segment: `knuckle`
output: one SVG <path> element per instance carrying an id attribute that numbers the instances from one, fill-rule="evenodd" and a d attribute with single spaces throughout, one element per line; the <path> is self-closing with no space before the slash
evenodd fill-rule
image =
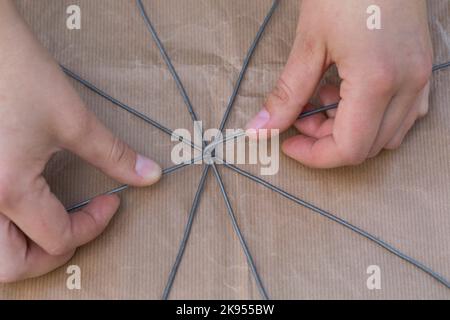
<path id="1" fill-rule="evenodd" d="M 86 137 L 90 137 L 97 125 L 97 121 L 95 115 L 90 111 L 86 108 L 82 108 L 73 114 L 72 121 L 66 123 L 65 127 L 60 131 L 61 135 L 61 139 L 65 144 L 76 146 L 86 141 Z"/>
<path id="2" fill-rule="evenodd" d="M 3 284 L 16 282 L 23 279 L 23 273 L 21 269 L 14 265 L 9 266 L 4 264 L 3 263 L 0 267 L 0 283 L 5 283 Z"/>
<path id="3" fill-rule="evenodd" d="M 376 147 L 378 148 L 372 148 L 372 149 L 369 153 L 367 157 L 369 159 L 376 157 L 381 151 L 382 148 L 380 147 Z"/>
<path id="4" fill-rule="evenodd" d="M 354 166 L 362 164 L 366 159 L 368 154 L 365 148 L 360 148 L 356 146 L 348 147 L 349 146 L 345 147 L 342 147 L 338 150 L 340 150 L 340 155 L 345 165 L 349 165 Z"/>
<path id="5" fill-rule="evenodd" d="M 277 81 L 277 83 L 272 93 L 272 96 L 279 101 L 283 103 L 287 103 L 293 95 L 292 89 L 282 77 Z"/>
<path id="6" fill-rule="evenodd" d="M 418 111 L 417 118 L 420 119 L 421 119 L 427 116 L 429 111 L 429 107 L 427 104 L 426 106 L 422 108 Z"/>
<path id="7" fill-rule="evenodd" d="M 45 248 L 45 250 L 49 255 L 54 256 L 60 256 L 65 254 L 73 250 L 71 245 L 69 241 L 65 240 L 63 240 L 64 238 L 61 239 L 61 240 L 55 243 L 50 245 Z"/>
<path id="8" fill-rule="evenodd" d="M 6 206 L 9 201 L 8 192 L 9 192 L 6 186 L 0 184 L 0 208 L 4 208 Z"/>
<path id="9" fill-rule="evenodd" d="M 72 224 L 69 221 L 65 226 L 60 228 L 57 234 L 55 234 L 51 237 L 50 241 L 41 244 L 42 248 L 49 254 L 52 256 L 60 256 L 66 254 L 74 249 Z"/>
<path id="10" fill-rule="evenodd" d="M 20 277 L 14 271 L 12 272 L 8 272 L 4 273 L 1 269 L 0 271 L 0 283 L 2 284 L 6 284 L 16 282 L 20 280 Z"/>
<path id="11" fill-rule="evenodd" d="M 399 139 L 394 139 L 390 141 L 389 141 L 384 148 L 388 150 L 395 150 L 401 147 L 402 141 Z"/>
<path id="12" fill-rule="evenodd" d="M 108 155 L 108 160 L 111 162 L 115 163 L 119 163 L 123 162 L 127 155 L 128 149 L 128 148 L 127 144 L 117 137 L 114 137 L 109 154 Z"/>
<path id="13" fill-rule="evenodd" d="M 410 77 L 411 81 L 415 87 L 419 90 L 423 89 L 428 83 L 431 77 L 433 65 L 431 56 L 423 55 L 413 57 L 410 63 L 410 71 L 411 69 Z"/>
<path id="14" fill-rule="evenodd" d="M 8 174 L 0 174 L 0 208 L 4 209 L 8 209 L 12 207 L 16 203 L 20 202 L 20 200 L 24 195 L 24 193 L 20 192 L 18 186 L 17 182 L 17 178 L 12 175 Z"/>
<path id="15" fill-rule="evenodd" d="M 397 81 L 397 75 L 396 77 L 395 67 L 391 63 L 385 62 L 376 62 L 370 69 L 364 77 L 366 77 L 368 83 L 376 93 L 381 94 L 386 94 L 390 93 L 395 89 Z"/>

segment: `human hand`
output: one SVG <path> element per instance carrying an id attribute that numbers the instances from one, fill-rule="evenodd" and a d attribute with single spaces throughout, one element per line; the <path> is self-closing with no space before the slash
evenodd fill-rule
<path id="1" fill-rule="evenodd" d="M 368 158 L 375 156 L 383 149 L 394 149 L 400 146 L 405 136 L 417 119 L 428 112 L 429 80 L 432 70 L 432 46 L 428 28 L 426 2 L 422 0 L 370 0 L 303 0 L 301 8 L 297 33 L 289 59 L 275 89 L 269 96 L 263 109 L 246 127 L 256 129 L 279 129 L 283 131 L 294 125 L 300 134 L 286 140 L 282 147 L 285 154 L 310 167 L 325 168 L 359 164 Z M 320 101 L 325 105 L 340 101 L 337 110 L 297 120 L 302 110 L 312 107 L 308 103 L 326 69 L 335 63 L 342 81 L 340 88 L 326 85 L 319 92 Z M 382 30 L 369 30 L 366 25 L 366 11 L 370 4 L 377 4 L 381 9 Z"/>
<path id="2" fill-rule="evenodd" d="M 50 189 L 42 175 L 45 165 L 54 153 L 63 149 L 71 151 L 117 180 L 135 186 L 146 186 L 155 183 L 161 177 L 161 169 L 156 163 L 136 153 L 101 124 L 85 106 L 55 62 L 34 37 L 16 11 L 10 0 L 0 2 L 0 282 L 9 282 L 42 275 L 65 263 L 73 254 L 76 248 L 92 240 L 102 232 L 119 206 L 119 198 L 114 195 L 97 197 L 87 206 L 80 211 L 69 215 Z"/>

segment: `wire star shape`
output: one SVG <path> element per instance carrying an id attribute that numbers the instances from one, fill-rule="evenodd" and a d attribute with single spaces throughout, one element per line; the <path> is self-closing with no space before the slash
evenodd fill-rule
<path id="1" fill-rule="evenodd" d="M 202 193 L 204 189 L 206 178 L 211 168 L 217 181 L 235 232 L 239 240 L 260 294 L 263 299 L 270 299 L 267 291 L 259 274 L 255 263 L 238 223 L 224 184 L 216 164 L 220 164 L 240 175 L 245 177 L 281 195 L 289 200 L 310 210 L 346 228 L 375 243 L 391 253 L 416 267 L 450 289 L 450 281 L 420 262 L 405 254 L 388 243 L 360 228 L 343 219 L 289 193 L 278 187 L 264 180 L 221 159 L 216 159 L 210 163 L 204 165 L 197 190 L 195 194 L 178 252 L 169 275 L 161 299 L 168 299 L 178 270 L 180 265 L 187 245 Z M 100 96 L 137 117 L 168 135 L 176 138 L 180 141 L 188 144 L 195 149 L 203 151 L 204 146 L 209 149 L 205 144 L 199 146 L 188 140 L 175 134 L 172 130 L 142 113 L 120 101 L 103 91 L 64 66 L 60 65 L 63 71 L 69 76 Z M 160 52 L 162 57 L 174 80 L 193 121 L 199 121 L 188 95 L 149 17 L 141 0 L 136 0 L 136 4 L 147 28 Z M 231 112 L 250 61 L 257 46 L 280 1 L 274 0 L 259 29 L 248 51 L 218 129 L 222 132 Z M 164 176 L 197 162 L 203 158 L 204 154 L 199 157 L 191 160 L 162 170 Z M 303 118 L 338 107 L 338 103 L 321 107 L 302 113 L 298 118 Z M 66 209 L 70 214 L 89 203 L 92 199 L 88 199 Z M 104 193 L 109 194 L 118 193 L 128 189 L 129 185 L 123 185 Z M 450 61 L 433 67 L 433 72 L 450 67 Z"/>

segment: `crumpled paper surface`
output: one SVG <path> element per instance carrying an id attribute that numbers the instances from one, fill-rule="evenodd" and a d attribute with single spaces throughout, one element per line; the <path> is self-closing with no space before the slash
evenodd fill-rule
<path id="1" fill-rule="evenodd" d="M 308 169 L 282 155 L 278 175 L 264 177 L 270 182 L 341 217 L 381 238 L 450 279 L 450 71 L 444 70 L 433 75 L 430 114 L 414 127 L 400 150 L 393 152 L 386 152 L 358 167 L 323 170 Z M 426 274 L 358 235 L 238 175 L 226 168 L 220 167 L 233 207 L 269 295 L 276 299 L 414 299 L 450 299 L 450 291 Z M 201 166 L 194 165 L 163 178 L 159 184 L 148 188 L 128 190 L 121 195 L 123 205 L 104 234 L 90 244 L 80 248 L 68 264 L 43 277 L 0 286 L 0 299 L 155 299 L 160 298 L 177 251 L 189 210 L 200 178 Z M 25 17 L 44 44 L 60 62 L 113 96 L 169 127 L 193 129 L 190 117 L 173 81 L 154 44 L 133 1 L 109 0 L 77 0 L 82 12 L 82 29 L 73 32 L 66 28 L 66 8 L 74 1 L 62 0 L 19 0 L 18 4 Z M 271 0 L 186 0 L 145 0 L 144 4 L 181 78 L 205 129 L 218 126 L 247 50 L 271 4 Z M 216 181 L 210 172 L 184 258 L 175 281 L 170 299 L 260 299 L 237 238 L 234 233 Z M 229 128 L 241 128 L 261 106 L 265 96 L 273 87 L 290 51 L 297 23 L 298 0 L 282 0 L 268 27 L 253 58 L 228 123 Z M 173 144 L 167 136 L 73 82 L 85 102 L 105 124 L 138 151 L 154 158 L 165 167 L 171 166 L 170 154 Z M 67 206 L 119 185 L 71 154 L 61 153 L 49 164 L 46 175 L 52 189 Z M 431 27 L 437 63 L 450 60 L 450 2 L 443 0 L 429 1 Z M 67 290 L 67 265 L 79 265 L 82 272 L 82 290 Z M 382 290 L 368 290 L 366 270 L 371 264 L 381 267 Z M 259 174 L 258 165 L 241 166 L 254 174 Z M 329 74 L 326 81 L 335 81 L 335 75 Z"/>

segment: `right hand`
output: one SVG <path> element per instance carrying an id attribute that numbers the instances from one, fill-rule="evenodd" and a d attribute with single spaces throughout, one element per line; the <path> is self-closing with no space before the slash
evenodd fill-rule
<path id="1" fill-rule="evenodd" d="M 274 91 L 270 94 L 264 107 L 247 127 L 254 129 L 278 129 L 282 132 L 294 125 L 299 134 L 286 140 L 281 148 L 285 154 L 305 165 L 316 168 L 331 168 L 358 164 L 377 155 L 384 149 L 397 149 L 416 121 L 428 113 L 429 81 L 431 76 L 433 51 L 428 26 L 426 0 L 375 0 L 382 10 L 382 30 L 369 30 L 366 25 L 367 9 L 374 1 L 370 0 L 302 0 L 297 33 L 291 53 Z M 340 87 L 327 86 L 320 88 L 319 95 L 324 105 L 340 102 L 337 110 L 298 120 L 298 116 L 306 108 L 323 74 L 334 63 L 342 80 Z"/>

